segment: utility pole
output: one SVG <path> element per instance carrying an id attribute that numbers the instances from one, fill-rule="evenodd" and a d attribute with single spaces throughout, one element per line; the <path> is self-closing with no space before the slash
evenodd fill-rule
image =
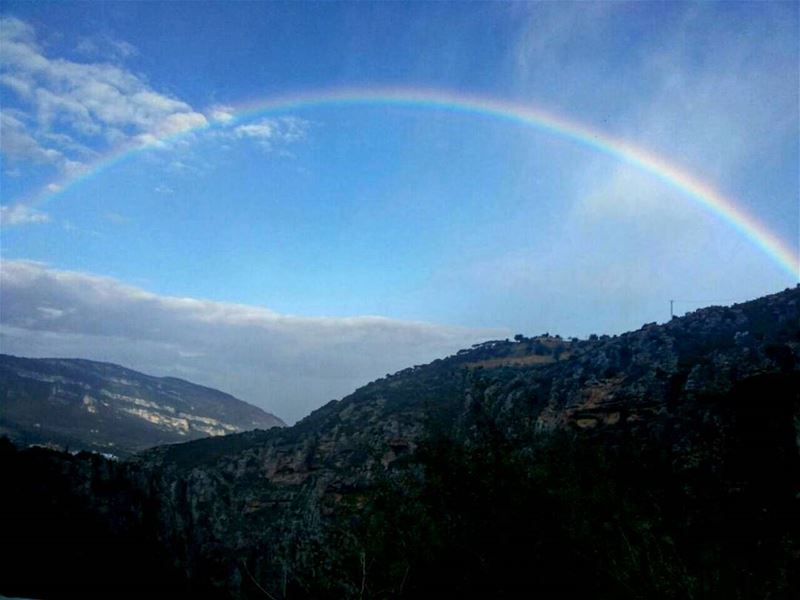
<path id="1" fill-rule="evenodd" d="M 671 319 L 674 318 L 674 312 L 673 308 L 674 300 L 671 299 L 670 302 L 670 315 Z"/>

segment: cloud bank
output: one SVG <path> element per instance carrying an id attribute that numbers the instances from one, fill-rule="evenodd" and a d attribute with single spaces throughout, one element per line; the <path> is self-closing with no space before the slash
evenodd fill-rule
<path id="1" fill-rule="evenodd" d="M 78 62 L 62 58 L 51 58 L 45 53 L 32 26 L 13 17 L 0 19 L 0 84 L 13 93 L 19 107 L 11 111 L 4 111 L 4 130 L 12 134 L 3 136 L 3 153 L 10 158 L 18 160 L 30 159 L 55 165 L 62 173 L 69 175 L 79 169 L 85 159 L 95 156 L 99 141 L 115 146 L 125 143 L 146 143 L 150 140 L 206 124 L 206 117 L 184 101 L 158 92 L 139 76 L 119 65 L 107 62 Z"/>
<path id="2" fill-rule="evenodd" d="M 38 357 L 50 356 L 79 357 L 116 362 L 151 374 L 176 376 L 222 389 L 293 422 L 319 406 L 389 372 L 444 356 L 478 341 L 509 335 L 507 331 L 450 327 L 371 316 L 345 317 L 305 317 L 280 314 L 260 307 L 157 295 L 112 279 L 84 273 L 58 270 L 36 262 L 7 260 L 0 262 L 0 346 L 5 353 Z"/>

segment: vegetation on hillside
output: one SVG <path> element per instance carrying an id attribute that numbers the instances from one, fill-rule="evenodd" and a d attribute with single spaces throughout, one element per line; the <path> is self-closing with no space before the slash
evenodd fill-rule
<path id="1" fill-rule="evenodd" d="M 130 461 L 108 461 L 97 455 L 0 446 L 6 493 L 0 497 L 5 542 L 17 552 L 1 567 L 0 594 L 52 597 L 88 592 L 153 591 L 196 597 L 243 598 L 561 597 L 572 594 L 603 598 L 787 598 L 797 594 L 800 552 L 800 463 L 797 432 L 800 421 L 800 287 L 742 305 L 706 309 L 660 326 L 651 324 L 620 336 L 566 342 L 547 336 L 531 338 L 570 357 L 536 364 L 518 364 L 521 356 L 543 356 L 527 338 L 492 342 L 381 379 L 324 406 L 291 428 L 256 431 L 152 449 Z"/>

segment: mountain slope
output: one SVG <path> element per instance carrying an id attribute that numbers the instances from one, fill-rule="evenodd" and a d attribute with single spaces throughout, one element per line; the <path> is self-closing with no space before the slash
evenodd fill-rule
<path id="1" fill-rule="evenodd" d="M 0 432 L 21 444 L 42 443 L 125 456 L 152 446 L 232 433 L 252 429 L 285 426 L 277 417 L 222 392 L 179 379 L 153 377 L 114 364 L 76 359 L 29 359 L 0 354 Z"/>
<path id="2" fill-rule="evenodd" d="M 426 365 L 416 366 L 372 382 L 339 401 L 331 402 L 285 430 L 226 440 L 211 440 L 151 450 L 144 460 L 175 467 L 223 457 L 239 447 L 323 446 L 312 453 L 315 462 L 330 455 L 335 465 L 365 446 L 382 455 L 395 453 L 391 445 L 412 448 L 431 425 L 447 427 L 470 410 L 480 409 L 509 435 L 527 436 L 536 431 L 559 429 L 591 430 L 598 426 L 645 428 L 701 406 L 704 399 L 730 393 L 737 382 L 764 374 L 794 372 L 800 368 L 800 286 L 781 293 L 731 307 L 708 307 L 662 325 L 648 324 L 638 330 L 617 336 L 592 336 L 587 340 L 567 340 L 550 336 L 486 342 Z M 301 460 L 296 468 L 309 472 Z"/>
<path id="3" fill-rule="evenodd" d="M 788 597 L 798 589 L 796 562 L 800 552 L 798 429 L 800 418 L 800 287 L 728 308 L 714 307 L 618 336 L 566 341 L 548 336 L 488 342 L 443 359 L 387 376 L 317 410 L 293 427 L 251 432 L 155 448 L 126 463 L 106 463 L 101 459 L 11 452 L 9 464 L 49 464 L 65 494 L 94 515 L 114 515 L 122 497 L 129 510 L 123 531 L 147 532 L 149 541 L 172 557 L 169 565 L 184 576 L 186 589 L 230 598 L 447 597 L 514 597 L 580 595 L 609 598 Z M 15 488 L 19 497 L 36 495 L 24 481 Z"/>

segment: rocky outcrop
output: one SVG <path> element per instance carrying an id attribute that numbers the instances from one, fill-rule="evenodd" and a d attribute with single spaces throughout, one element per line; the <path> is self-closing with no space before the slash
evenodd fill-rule
<path id="1" fill-rule="evenodd" d="M 371 526 L 368 515 L 391 482 L 402 481 L 425 491 L 439 476 L 419 455 L 430 456 L 431 439 L 451 439 L 467 455 L 491 465 L 526 464 L 544 435 L 567 431 L 610 448 L 653 446 L 673 474 L 690 474 L 675 484 L 681 495 L 713 474 L 715 491 L 771 490 L 763 500 L 766 511 L 796 503 L 787 489 L 797 488 L 797 448 L 791 422 L 800 422 L 800 287 L 747 303 L 700 310 L 662 325 L 651 324 L 619 336 L 541 343 L 520 336 L 513 341 L 495 341 L 383 378 L 317 410 L 291 428 L 251 432 L 155 448 L 116 466 L 113 477 L 137 492 L 140 520 L 191 584 L 229 597 L 319 596 L 313 581 L 333 581 L 330 596 L 363 596 L 367 570 L 364 536 L 357 538 L 353 528 Z M 108 514 L 116 493 L 80 493 L 87 503 Z M 764 547 L 796 548 L 796 539 L 779 531 L 775 542 L 753 537 Z M 360 589 L 358 573 L 346 581 L 342 573 L 358 562 L 342 556 L 362 556 Z M 78 490 L 98 489 L 107 476 L 93 472 Z M 671 574 L 689 589 L 706 589 L 689 574 Z M 409 573 L 387 574 L 401 594 Z M 713 506 L 700 492 L 686 492 L 698 506 Z M 628 537 L 624 560 L 640 561 Z M 668 536 L 654 545 L 658 553 L 674 546 Z M 753 469 L 751 457 L 781 465 Z M 558 352 L 558 358 L 529 360 L 525 356 L 545 356 L 548 351 Z M 391 492 L 402 499 L 405 483 Z M 760 506 L 757 494 L 746 505 Z M 786 524 L 778 514 L 770 523 Z"/>
<path id="2" fill-rule="evenodd" d="M 739 384 L 759 376 L 798 372 L 800 365 L 800 292 L 798 288 L 745 304 L 704 309 L 662 325 L 650 324 L 625 335 L 562 343 L 568 359 L 526 364 L 520 348 L 529 341 L 497 341 L 373 382 L 340 401 L 332 402 L 289 429 L 233 437 L 240 446 L 232 447 L 232 441 L 208 440 L 154 449 L 137 459 L 137 468 L 158 473 L 161 497 L 165 498 L 160 521 L 185 544 L 179 555 L 190 556 L 191 547 L 213 547 L 240 560 L 276 554 L 275 540 L 315 535 L 322 522 L 341 508 L 362 505 L 375 484 L 394 463 L 410 456 L 433 429 L 457 427 L 478 410 L 516 444 L 525 445 L 537 432 L 559 429 L 612 433 L 674 427 L 692 428 L 698 421 L 719 419 L 717 400 L 726 398 Z M 215 581 L 221 588 L 234 589 L 242 577 L 240 564 L 234 561 Z M 271 567 L 257 560 L 250 570 L 265 576 Z"/>
<path id="3" fill-rule="evenodd" d="M 0 431 L 21 445 L 40 444 L 76 450 L 86 449 L 122 457 L 152 446 L 284 425 L 277 417 L 222 392 L 170 377 L 152 377 L 114 364 L 72 359 L 29 359 L 0 354 Z"/>

